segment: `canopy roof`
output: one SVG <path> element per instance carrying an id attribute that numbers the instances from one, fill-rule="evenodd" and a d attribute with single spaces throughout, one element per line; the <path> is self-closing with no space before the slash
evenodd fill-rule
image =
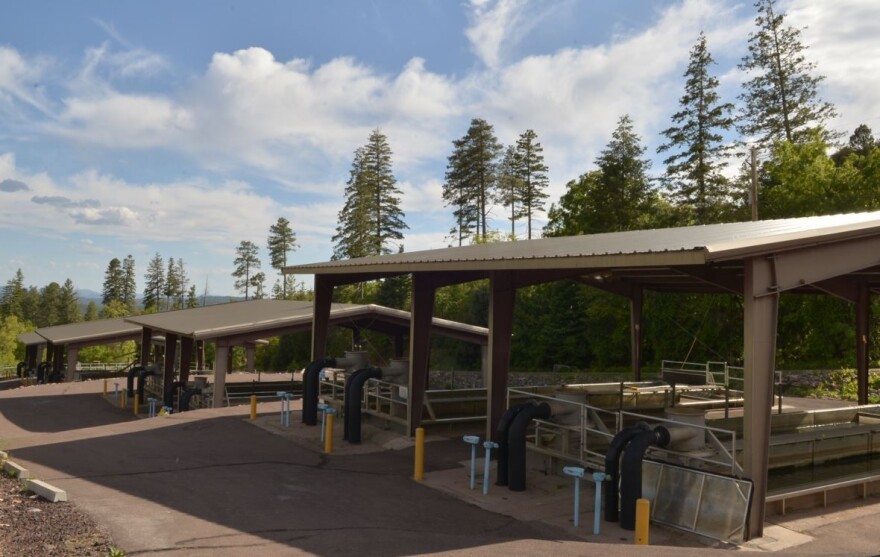
<path id="1" fill-rule="evenodd" d="M 565 273 L 597 287 L 612 290 L 627 283 L 661 291 L 709 292 L 714 291 L 741 292 L 743 258 L 778 253 L 792 249 L 858 239 L 880 233 L 880 212 L 862 213 L 633 231 L 484 244 L 292 266 L 283 269 L 288 274 L 389 276 L 394 274 L 428 272 L 472 273 L 477 279 L 493 271 L 556 272 L 561 279 Z M 880 280 L 880 269 L 862 270 L 862 275 Z M 812 290 L 806 284 L 802 290 Z"/>
<path id="2" fill-rule="evenodd" d="M 100 344 L 140 339 L 141 327 L 125 322 L 122 317 L 92 321 L 88 321 L 55 326 L 38 328 L 35 333 L 41 337 L 43 342 L 47 341 L 55 345 L 65 345 L 70 344 L 85 345 Z M 20 335 L 19 339 L 26 344 L 34 344 L 23 341 Z"/>
<path id="3" fill-rule="evenodd" d="M 46 339 L 35 332 L 29 332 L 25 333 L 17 334 L 17 339 L 26 346 L 30 346 L 43 344 L 47 343 Z"/>
<path id="4" fill-rule="evenodd" d="M 214 305 L 190 309 L 135 316 L 124 318 L 128 323 L 158 331 L 204 340 L 220 338 L 233 338 L 239 340 L 252 340 L 311 329 L 313 317 L 313 303 L 306 301 L 272 300 L 265 299 Z M 333 304 L 331 308 L 330 324 L 359 328 L 369 328 L 390 333 L 409 334 L 409 312 L 373 305 Z M 487 344 L 488 332 L 486 328 L 434 318 L 433 330 L 438 334 L 481 344 Z"/>

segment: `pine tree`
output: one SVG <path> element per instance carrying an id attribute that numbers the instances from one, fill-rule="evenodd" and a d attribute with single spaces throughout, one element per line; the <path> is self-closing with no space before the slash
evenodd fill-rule
<path id="1" fill-rule="evenodd" d="M 39 293 L 39 303 L 36 323 L 38 327 L 47 327 L 62 324 L 61 309 L 61 286 L 56 282 L 52 282 L 41 289 Z"/>
<path id="2" fill-rule="evenodd" d="M 190 309 L 198 307 L 198 301 L 196 289 L 196 285 L 192 284 L 189 289 L 187 295 L 186 308 Z"/>
<path id="3" fill-rule="evenodd" d="M 283 268 L 287 266 L 287 258 L 289 253 L 295 250 L 298 246 L 295 233 L 290 226 L 290 222 L 283 217 L 279 217 L 276 223 L 270 226 L 269 235 L 267 242 L 269 255 L 272 268 L 278 270 L 281 275 L 281 285 L 282 293 L 281 298 L 286 300 L 289 277 L 283 274 Z"/>
<path id="4" fill-rule="evenodd" d="M 686 73 L 685 93 L 680 100 L 681 109 L 672 116 L 673 126 L 661 132 L 667 138 L 667 142 L 658 148 L 658 153 L 676 151 L 663 161 L 667 166 L 665 180 L 676 201 L 695 210 L 695 224 L 705 224 L 715 221 L 712 212 L 728 193 L 728 182 L 721 172 L 726 165 L 724 158 L 732 146 L 723 144 L 724 138 L 721 132 L 729 130 L 734 124 L 731 114 L 734 106 L 730 103 L 721 103 L 717 91 L 719 83 L 709 70 L 714 61 L 707 47 L 705 35 L 701 32 L 698 41 L 690 53 L 690 60 Z"/>
<path id="5" fill-rule="evenodd" d="M 97 305 L 92 299 L 88 304 L 84 316 L 84 321 L 95 321 L 99 319 L 99 313 Z"/>
<path id="6" fill-rule="evenodd" d="M 82 317 L 80 313 L 78 299 L 75 288 L 72 281 L 68 277 L 61 289 L 59 298 L 59 310 L 58 310 L 60 322 L 65 324 L 70 323 L 75 323 L 81 321 Z"/>
<path id="7" fill-rule="evenodd" d="M 511 223 L 511 230 L 510 235 L 511 239 L 516 239 L 516 223 L 518 216 L 518 206 L 521 202 L 522 186 L 519 176 L 517 174 L 517 150 L 515 145 L 509 145 L 505 151 L 497 170 L 498 192 L 497 199 L 503 206 L 509 208 L 509 219 Z"/>
<path id="8" fill-rule="evenodd" d="M 253 299 L 263 299 L 265 296 L 265 274 L 262 272 L 257 272 L 251 277 L 250 282 L 254 292 Z"/>
<path id="9" fill-rule="evenodd" d="M 249 300 L 249 295 L 250 289 L 253 285 L 253 275 L 259 271 L 261 263 L 258 257 L 259 248 L 252 241 L 242 241 L 236 249 L 236 257 L 234 260 L 235 269 L 231 275 L 236 278 L 234 286 L 237 290 L 244 292 L 245 300 Z"/>
<path id="10" fill-rule="evenodd" d="M 122 295 L 122 300 L 128 307 L 130 311 L 134 311 L 137 304 L 137 288 L 135 270 L 135 261 L 132 255 L 129 254 L 122 263 L 122 267 L 124 276 Z"/>
<path id="11" fill-rule="evenodd" d="M 348 182 L 344 193 L 346 201 L 338 216 L 337 234 L 333 237 L 335 259 L 352 258 L 392 253 L 392 243 L 403 239 L 403 230 L 409 227 L 403 221 L 404 214 L 400 207 L 400 192 L 392 170 L 391 149 L 385 136 L 377 128 L 371 134 L 366 145 L 356 150 Z"/>
<path id="12" fill-rule="evenodd" d="M 24 284 L 23 274 L 20 267 L 16 272 L 14 277 L 7 282 L 0 295 L 0 316 L 16 316 L 20 321 L 28 321 L 24 306 L 26 291 Z"/>
<path id="13" fill-rule="evenodd" d="M 744 103 L 738 126 L 740 133 L 746 136 L 753 136 L 760 147 L 781 140 L 797 143 L 809 139 L 809 130 L 823 127 L 824 123 L 837 115 L 832 104 L 822 101 L 818 96 L 818 85 L 825 77 L 815 74 L 816 64 L 806 60 L 804 52 L 807 48 L 801 41 L 801 30 L 784 26 L 784 14 L 776 10 L 776 0 L 757 0 L 755 4 L 758 14 L 755 20 L 757 30 L 749 35 L 748 52 L 738 67 L 749 75 L 749 80 L 742 84 L 744 91 L 739 97 Z M 825 131 L 825 140 L 831 139 Z"/>
<path id="14" fill-rule="evenodd" d="M 516 155 L 514 159 L 514 171 L 521 188 L 520 196 L 521 204 L 519 211 L 515 213 L 516 217 L 527 218 L 527 238 L 532 239 L 532 219 L 535 213 L 544 208 L 544 200 L 548 197 L 544 190 L 548 187 L 547 172 L 548 168 L 544 161 L 543 148 L 537 140 L 537 134 L 529 128 L 519 138 L 516 144 Z"/>
<path id="15" fill-rule="evenodd" d="M 105 272 L 105 276 L 102 289 L 102 304 L 107 304 L 113 301 L 118 301 L 123 300 L 125 284 L 125 275 L 121 261 L 117 258 L 112 258 Z"/>
<path id="16" fill-rule="evenodd" d="M 143 294 L 143 303 L 145 311 L 161 311 L 161 306 L 162 296 L 165 286 L 165 272 L 163 259 L 157 251 L 148 264 L 147 270 L 145 274 L 145 288 Z"/>
<path id="17" fill-rule="evenodd" d="M 168 257 L 166 276 L 163 291 L 165 298 L 165 309 L 176 309 L 175 304 L 180 287 L 180 276 L 174 257 Z"/>
<path id="18" fill-rule="evenodd" d="M 182 258 L 178 258 L 177 263 L 177 269 L 179 285 L 176 294 L 175 309 L 182 309 L 185 305 L 186 295 L 189 283 L 189 278 L 186 272 L 184 262 Z"/>
<path id="19" fill-rule="evenodd" d="M 470 126 L 465 136 L 458 140 L 453 141 L 454 151 L 448 158 L 446 178 L 443 190 L 443 198 L 447 206 L 453 206 L 457 224 L 452 231 L 458 234 L 459 245 L 462 245 L 464 239 L 475 235 L 478 239 L 487 237 L 487 221 L 497 194 L 496 190 L 498 181 L 497 168 L 503 146 L 495 137 L 493 127 L 483 119 L 476 118 L 471 121 Z"/>

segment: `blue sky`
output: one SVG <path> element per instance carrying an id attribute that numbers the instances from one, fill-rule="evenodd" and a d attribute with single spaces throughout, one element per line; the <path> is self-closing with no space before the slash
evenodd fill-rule
<path id="1" fill-rule="evenodd" d="M 280 215 L 290 220 L 302 246 L 291 258 L 294 263 L 328 260 L 352 155 L 377 126 L 389 137 L 409 228 L 403 243 L 407 251 L 443 247 L 453 218 L 439 197 L 451 141 L 463 135 L 472 117 L 486 118 L 506 145 L 528 128 L 536 130 L 550 168 L 550 202 L 562 195 L 566 182 L 589 170 L 621 115 L 629 113 L 652 154 L 681 94 L 688 53 L 702 29 L 717 63 L 723 99 L 734 103 L 744 77 L 736 67 L 755 19 L 751 3 L 723 0 L 533 1 L 518 0 L 250 1 L 53 2 L 33 0 L 6 5 L 0 23 L 0 280 L 5 282 L 21 267 L 27 284 L 39 285 L 71 278 L 78 288 L 99 290 L 110 258 L 134 255 L 139 281 L 152 254 L 183 259 L 200 292 L 207 281 L 210 294 L 232 294 L 234 249 L 242 239 L 265 246 L 268 228 Z M 880 132 L 880 4 L 869 0 L 830 2 L 788 0 L 780 2 L 791 24 L 803 28 L 809 56 L 826 76 L 821 95 L 837 105 L 840 116 L 831 124 L 847 135 L 861 122 Z M 509 225 L 498 207 L 494 228 L 507 231 Z M 271 285 L 275 278 L 263 247 L 263 267 Z"/>

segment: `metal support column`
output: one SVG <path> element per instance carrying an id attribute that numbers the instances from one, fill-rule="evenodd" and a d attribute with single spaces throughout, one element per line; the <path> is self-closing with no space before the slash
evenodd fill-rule
<path id="1" fill-rule="evenodd" d="M 177 343 L 178 335 L 170 333 L 166 333 L 165 338 L 165 349 L 164 368 L 163 385 L 168 385 L 174 381 L 174 373 L 176 361 Z"/>
<path id="2" fill-rule="evenodd" d="M 428 275 L 414 274 L 412 284 L 412 304 L 410 328 L 410 369 L 408 387 L 408 394 L 409 410 L 407 418 L 407 423 L 409 435 L 415 435 L 416 428 L 420 428 L 424 401 L 424 394 L 428 381 L 431 329 L 436 288 Z"/>
<path id="3" fill-rule="evenodd" d="M 230 351 L 226 339 L 218 339 L 215 344 L 214 373 L 214 384 L 213 407 L 217 408 L 223 406 L 225 395 L 225 388 L 226 376 L 228 369 L 228 356 Z"/>
<path id="4" fill-rule="evenodd" d="M 510 352 L 516 289 L 513 282 L 513 272 L 494 272 L 490 279 L 489 332 L 489 380 L 487 384 L 487 423 L 486 438 L 498 442 L 497 427 L 506 409 Z"/>
<path id="5" fill-rule="evenodd" d="M 326 346 L 328 334 L 330 312 L 333 292 L 333 284 L 327 277 L 320 275 L 316 275 L 314 279 L 314 291 L 315 297 L 313 309 L 312 344 L 312 350 L 311 359 L 315 360 L 326 356 Z"/>
<path id="6" fill-rule="evenodd" d="M 631 345 L 631 363 L 634 381 L 641 381 L 641 354 L 642 338 L 643 316 L 643 289 L 640 287 L 634 287 L 633 292 L 630 298 L 630 323 Z"/>
<path id="7" fill-rule="evenodd" d="M 152 329 L 147 327 L 142 327 L 142 336 L 140 350 L 140 365 L 145 366 L 149 363 L 152 343 Z"/>
<path id="8" fill-rule="evenodd" d="M 858 404 L 863 405 L 868 403 L 869 350 L 870 346 L 870 291 L 868 285 L 863 282 L 858 285 L 858 294 L 856 306 L 856 360 L 858 395 Z"/>
<path id="9" fill-rule="evenodd" d="M 67 369 L 65 379 L 66 382 L 71 382 L 75 380 L 75 373 L 77 365 L 79 348 L 72 345 L 67 345 Z"/>
<path id="10" fill-rule="evenodd" d="M 180 340 L 181 349 L 180 356 L 180 367 L 179 378 L 183 386 L 186 387 L 188 380 L 192 359 L 194 340 L 192 337 L 182 336 Z"/>

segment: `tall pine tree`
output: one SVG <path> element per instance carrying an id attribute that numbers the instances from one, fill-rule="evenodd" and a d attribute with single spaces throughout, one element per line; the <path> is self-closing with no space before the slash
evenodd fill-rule
<path id="1" fill-rule="evenodd" d="M 448 158 L 446 178 L 443 189 L 443 198 L 447 206 L 453 206 L 457 224 L 452 230 L 458 237 L 459 246 L 464 239 L 475 235 L 477 240 L 486 238 L 488 230 L 487 226 L 488 218 L 497 195 L 497 168 L 503 147 L 494 134 L 493 126 L 482 119 L 476 118 L 471 121 L 470 126 L 465 136 L 458 140 L 453 141 L 454 151 Z"/>
<path id="2" fill-rule="evenodd" d="M 532 219 L 536 212 L 544 209 L 544 201 L 548 197 L 545 191 L 549 183 L 547 175 L 548 168 L 544 161 L 543 148 L 537 140 L 537 135 L 531 128 L 519 136 L 516 145 L 516 155 L 514 159 L 514 172 L 521 188 L 520 195 L 521 204 L 519 210 L 515 213 L 516 217 L 525 218 L 527 222 L 527 238 L 532 239 Z"/>
<path id="3" fill-rule="evenodd" d="M 102 304 L 107 304 L 113 301 L 119 301 L 123 299 L 125 283 L 125 274 L 120 260 L 114 257 L 109 263 L 105 272 L 105 276 L 102 289 Z"/>
<path id="4" fill-rule="evenodd" d="M 714 61 L 707 47 L 705 35 L 701 32 L 698 41 L 691 51 L 689 65 L 684 75 L 686 79 L 684 95 L 680 98 L 680 110 L 672 116 L 673 125 L 662 132 L 668 141 L 658 148 L 658 153 L 673 152 L 663 163 L 667 165 L 665 181 L 677 202 L 693 210 L 695 219 L 691 224 L 707 224 L 718 220 L 719 206 L 728 194 L 729 184 L 721 172 L 726 165 L 724 158 L 733 146 L 725 144 L 722 132 L 730 130 L 734 123 L 731 114 L 734 106 L 730 103 L 721 103 L 717 90 L 719 82 L 709 71 Z"/>
<path id="5" fill-rule="evenodd" d="M 386 136 L 377 129 L 371 133 L 366 145 L 356 150 L 345 192 L 345 203 L 338 216 L 337 234 L 333 237 L 335 259 L 343 259 L 392 253 L 392 244 L 403 239 L 403 230 L 409 227 L 403 221 L 404 214 L 400 207 L 400 192 L 392 168 L 392 152 Z"/>
<path id="6" fill-rule="evenodd" d="M 245 294 L 245 300 L 249 300 L 249 293 L 251 288 L 254 284 L 253 278 L 255 274 L 259 272 L 261 263 L 258 257 L 259 249 L 252 241 L 242 241 L 235 251 L 236 255 L 234 261 L 235 269 L 231 275 L 235 278 L 234 287 Z"/>
<path id="7" fill-rule="evenodd" d="M 283 268 L 287 266 L 288 254 L 296 249 L 298 246 L 295 233 L 292 229 L 288 220 L 280 216 L 276 223 L 270 226 L 267 243 L 271 266 L 281 274 L 282 288 L 282 298 L 286 299 L 290 277 L 283 274 Z"/>
<path id="8" fill-rule="evenodd" d="M 122 263 L 122 267 L 124 278 L 123 283 L 122 300 L 129 309 L 129 311 L 134 311 L 137 303 L 137 288 L 135 270 L 135 261 L 132 255 L 129 254 Z"/>
<path id="9" fill-rule="evenodd" d="M 743 85 L 744 91 L 739 97 L 744 103 L 738 124 L 741 135 L 753 137 L 758 145 L 763 147 L 770 143 L 783 140 L 796 143 L 809 139 L 811 130 L 823 127 L 824 123 L 835 116 L 835 109 L 831 104 L 821 100 L 818 95 L 818 85 L 825 77 L 815 74 L 816 64 L 808 61 L 803 52 L 808 48 L 801 42 L 801 30 L 785 26 L 784 14 L 776 9 L 776 0 L 757 0 L 754 4 L 758 13 L 755 22 L 757 30 L 748 36 L 748 53 L 739 65 L 740 69 L 746 72 L 749 78 Z M 825 131 L 825 140 L 830 139 Z"/>
<path id="10" fill-rule="evenodd" d="M 145 281 L 145 285 L 143 293 L 143 300 L 144 310 L 148 312 L 152 311 L 156 312 L 161 310 L 162 295 L 165 287 L 165 275 L 164 260 L 157 251 L 153 258 L 149 261 L 147 269 L 144 277 Z"/>

